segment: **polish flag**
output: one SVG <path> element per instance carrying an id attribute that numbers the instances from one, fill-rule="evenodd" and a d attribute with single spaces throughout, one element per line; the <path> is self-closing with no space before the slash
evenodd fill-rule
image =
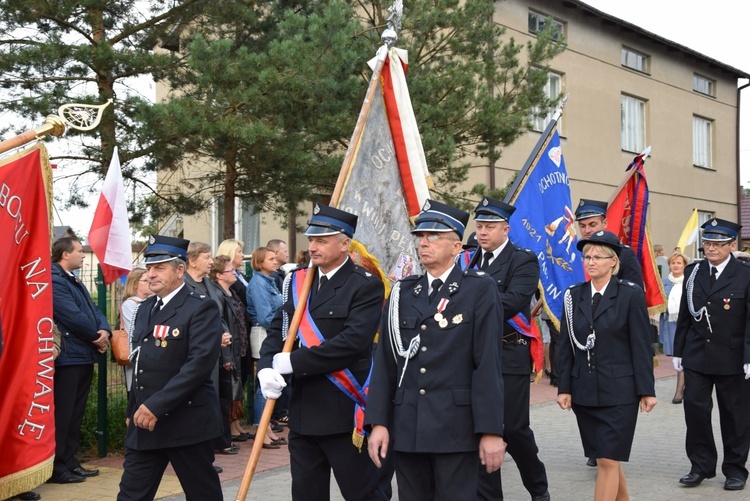
<path id="1" fill-rule="evenodd" d="M 115 147 L 112 160 L 104 181 L 104 185 L 99 200 L 89 234 L 89 243 L 98 259 L 102 268 L 105 285 L 108 285 L 119 278 L 128 274 L 132 268 L 132 257 L 129 224 L 125 199 L 123 182 L 117 148 Z"/>

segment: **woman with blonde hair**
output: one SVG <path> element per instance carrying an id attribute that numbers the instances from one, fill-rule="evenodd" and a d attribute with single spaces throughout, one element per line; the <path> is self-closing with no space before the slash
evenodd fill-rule
<path id="1" fill-rule="evenodd" d="M 146 274 L 146 268 L 135 268 L 129 273 L 125 284 L 123 296 L 125 298 L 120 308 L 120 316 L 124 330 L 128 333 L 128 337 L 130 337 L 134 314 L 141 302 L 153 294 L 149 286 L 149 280 Z M 132 366 L 124 367 L 125 372 L 126 388 L 129 392 L 131 387 L 133 370 Z"/>
<path id="2" fill-rule="evenodd" d="M 649 413 L 656 404 L 648 314 L 643 290 L 637 284 L 615 277 L 619 267 L 619 256 L 622 246 L 615 235 L 607 231 L 600 231 L 578 242 L 577 248 L 582 251 L 584 266 L 590 280 L 570 287 L 565 293 L 559 349 L 559 373 L 557 402 L 562 410 L 573 410 L 576 416 L 586 458 L 595 458 L 598 470 L 594 494 L 594 501 L 625 501 L 629 499 L 626 481 L 621 462 L 629 460 L 639 408 Z"/>
<path id="3" fill-rule="evenodd" d="M 684 273 L 685 267 L 689 264 L 689 260 L 684 254 L 678 253 L 674 253 L 668 259 L 669 274 L 663 279 L 664 290 L 667 297 L 667 311 L 660 314 L 659 333 L 659 340 L 663 346 L 664 354 L 671 357 L 673 356 L 674 343 L 677 321 L 683 289 Z M 682 403 L 685 382 L 684 377 L 684 372 L 677 372 L 677 380 L 675 393 L 671 403 L 678 404 Z"/>

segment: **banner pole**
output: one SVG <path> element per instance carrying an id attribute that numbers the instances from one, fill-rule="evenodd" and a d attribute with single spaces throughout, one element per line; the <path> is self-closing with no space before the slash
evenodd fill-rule
<path id="1" fill-rule="evenodd" d="M 65 131 L 65 124 L 62 118 L 56 115 L 50 115 L 45 119 L 45 124 L 35 129 L 27 131 L 19 135 L 0 143 L 0 154 L 4 153 L 34 140 L 39 139 L 48 135 L 52 135 L 59 138 Z"/>

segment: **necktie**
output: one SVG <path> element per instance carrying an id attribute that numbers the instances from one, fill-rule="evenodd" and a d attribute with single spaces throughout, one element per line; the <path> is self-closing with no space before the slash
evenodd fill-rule
<path id="1" fill-rule="evenodd" d="M 432 290 L 429 295 L 429 302 L 431 303 L 437 295 L 439 290 L 443 283 L 444 282 L 440 279 L 435 279 L 432 283 Z"/>
<path id="2" fill-rule="evenodd" d="M 158 298 L 158 299 L 154 307 L 151 311 L 150 318 L 151 319 L 159 312 L 163 304 L 162 298 Z"/>
<path id="3" fill-rule="evenodd" d="M 595 315 L 599 304 L 602 297 L 601 293 L 597 292 L 593 295 L 592 302 L 592 317 Z"/>
<path id="4" fill-rule="evenodd" d="M 712 287 L 715 283 L 717 279 L 717 275 L 716 277 L 717 272 L 717 268 L 713 266 L 711 266 L 710 283 L 710 284 Z"/>
<path id="5" fill-rule="evenodd" d="M 490 259 L 493 257 L 493 253 L 488 252 L 484 252 L 483 254 L 483 258 L 482 263 L 480 267 L 481 270 L 485 270 L 489 267 L 490 263 Z"/>
<path id="6" fill-rule="evenodd" d="M 322 275 L 319 281 L 319 285 L 318 290 L 324 286 L 327 282 L 328 281 L 328 277 L 326 275 Z"/>

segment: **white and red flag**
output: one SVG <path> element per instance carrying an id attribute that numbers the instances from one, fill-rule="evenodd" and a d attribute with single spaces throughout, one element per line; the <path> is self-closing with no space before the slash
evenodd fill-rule
<path id="1" fill-rule="evenodd" d="M 128 274 L 132 268 L 132 257 L 129 224 L 125 199 L 123 181 L 117 147 L 115 147 L 112 160 L 106 176 L 89 234 L 89 243 L 101 265 L 105 284 L 108 285 L 119 278 Z"/>

